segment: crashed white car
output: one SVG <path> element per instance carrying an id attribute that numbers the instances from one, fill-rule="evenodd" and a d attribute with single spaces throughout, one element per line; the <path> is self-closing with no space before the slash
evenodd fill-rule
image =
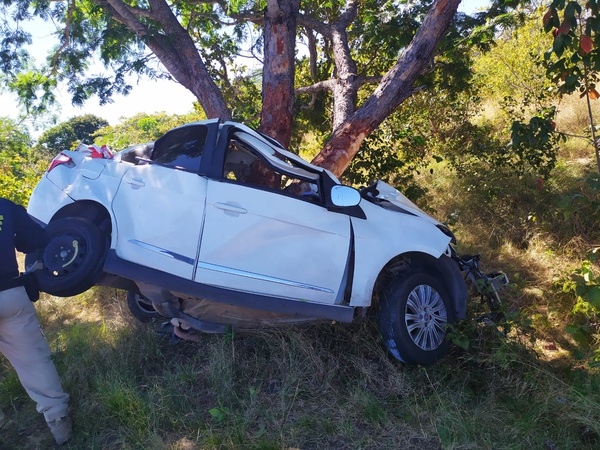
<path id="1" fill-rule="evenodd" d="M 42 259 L 44 268 L 36 273 L 42 290 L 58 296 L 73 296 L 98 283 L 130 290 L 130 299 L 188 329 L 209 332 L 320 320 L 350 322 L 374 312 L 385 344 L 397 359 L 410 364 L 432 364 L 446 352 L 447 324 L 465 316 L 467 294 L 463 265 L 452 247 L 453 236 L 446 226 L 427 215 L 394 188 L 380 181 L 360 191 L 342 184 L 327 170 L 310 164 L 280 146 L 277 142 L 239 123 L 207 120 L 176 127 L 154 142 L 137 146 L 112 155 L 108 149 L 82 145 L 77 150 L 58 153 L 32 194 L 27 211 L 47 226 L 50 239 L 45 250 L 27 256 L 27 263 Z"/>

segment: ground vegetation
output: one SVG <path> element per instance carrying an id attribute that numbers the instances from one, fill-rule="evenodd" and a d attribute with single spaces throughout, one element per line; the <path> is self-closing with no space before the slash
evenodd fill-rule
<path id="1" fill-rule="evenodd" d="M 357 187 L 379 177 L 387 179 L 456 232 L 460 253 L 480 253 L 486 271 L 504 270 L 512 283 L 502 291 L 506 319 L 495 327 L 475 319 L 487 311 L 474 293 L 470 299 L 468 318 L 451 329 L 451 353 L 437 365 L 427 368 L 403 366 L 385 352 L 375 325 L 368 320 L 354 324 L 323 323 L 300 327 L 203 336 L 200 342 L 178 342 L 160 320 L 139 324 L 127 310 L 125 292 L 99 287 L 71 299 L 43 295 L 36 306 L 66 388 L 72 395 L 76 435 L 69 448 L 220 449 L 372 449 L 547 448 L 591 449 L 600 447 L 600 265 L 600 184 L 590 126 L 590 112 L 597 118 L 598 102 L 580 92 L 547 95 L 562 85 L 544 77 L 555 56 L 544 59 L 538 49 L 554 45 L 552 31 L 542 33 L 545 11 L 528 10 L 523 15 L 533 20 L 502 22 L 502 32 L 482 27 L 471 37 L 478 46 L 465 48 L 462 58 L 465 75 L 443 57 L 427 75 L 435 87 L 412 95 L 366 139 L 342 178 Z M 0 447 L 35 449 L 51 447 L 51 438 L 6 360 L 0 360 L 0 406 L 8 418 L 0 432 Z M 32 138 L 14 122 L 3 121 L 0 148 L 1 167 L 13 183 L 0 183 L 0 194 L 25 203 L 27 181 L 17 160 L 30 167 Z M 154 139 L 171 126 L 203 116 L 176 117 L 141 115 L 97 132 L 94 138 L 117 149 Z M 298 114 L 298 135 L 292 137 L 291 146 L 309 158 L 317 155 L 328 138 L 327 127 L 318 127 L 318 115 Z M 536 148 L 532 125 L 549 135 L 562 137 Z M 315 96 L 315 108 L 327 109 L 326 97 Z M 527 145 L 515 151 L 515 129 Z M 302 76 L 309 77 L 310 65 L 300 64 Z M 449 73 L 457 75 L 453 86 L 448 85 Z"/>

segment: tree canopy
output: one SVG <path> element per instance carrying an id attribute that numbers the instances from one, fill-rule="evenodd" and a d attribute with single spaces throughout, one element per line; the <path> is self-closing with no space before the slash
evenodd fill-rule
<path id="1" fill-rule="evenodd" d="M 26 112 L 44 111 L 54 100 L 53 88 L 60 82 L 67 82 L 74 104 L 80 104 L 94 94 L 107 103 L 114 94 L 130 92 L 127 75 L 136 74 L 174 79 L 193 93 L 208 117 L 234 118 L 259 125 L 260 130 L 288 145 L 299 119 L 318 124 L 327 123 L 327 140 L 313 162 L 329 169 L 338 176 L 345 170 L 365 139 L 420 86 L 419 78 L 434 66 L 435 57 L 445 52 L 449 69 L 460 54 L 458 42 L 466 42 L 471 30 L 492 16 L 500 16 L 517 1 L 495 0 L 488 11 L 472 18 L 456 13 L 460 0 L 439 0 L 404 3 L 375 0 L 345 0 L 322 2 L 287 0 L 182 1 L 172 4 L 165 1 L 80 0 L 71 2 L 14 0 L 3 2 L 2 39 L 0 43 L 0 62 L 6 87 L 20 95 Z M 32 38 L 20 25 L 35 16 L 56 24 L 57 44 L 43 67 L 33 67 L 24 46 Z M 99 57 L 111 75 L 91 74 L 87 67 L 94 56 Z"/>
<path id="2" fill-rule="evenodd" d="M 108 125 L 107 121 L 92 114 L 88 114 L 83 116 L 74 117 L 67 121 L 47 130 L 39 137 L 38 142 L 39 146 L 47 151 L 53 157 L 55 152 L 64 149 L 69 150 L 77 146 L 78 142 L 93 142 L 93 136 L 96 131 Z"/>

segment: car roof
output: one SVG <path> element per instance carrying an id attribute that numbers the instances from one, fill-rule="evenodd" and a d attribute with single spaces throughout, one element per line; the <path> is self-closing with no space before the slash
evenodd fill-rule
<path id="1" fill-rule="evenodd" d="M 198 125 L 219 125 L 219 132 L 224 129 L 228 130 L 232 128 L 236 130 L 242 131 L 252 136 L 267 146 L 258 146 L 253 143 L 247 142 L 250 144 L 276 165 L 281 167 L 288 171 L 292 170 L 295 168 L 287 164 L 280 159 L 275 157 L 271 151 L 276 152 L 285 158 L 297 164 L 307 171 L 315 174 L 324 173 L 331 178 L 334 182 L 339 184 L 339 180 L 327 169 L 311 164 L 296 154 L 288 150 L 273 138 L 261 133 L 250 127 L 240 122 L 232 121 L 227 121 L 223 122 L 219 119 L 206 119 L 185 124 L 175 128 L 174 129 Z M 298 174 L 306 177 L 308 173 L 302 172 Z"/>

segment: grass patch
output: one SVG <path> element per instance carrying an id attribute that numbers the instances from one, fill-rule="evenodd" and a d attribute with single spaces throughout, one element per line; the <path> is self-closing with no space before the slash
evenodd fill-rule
<path id="1" fill-rule="evenodd" d="M 592 333 L 584 346 L 565 330 L 574 319 L 574 297 L 560 289 L 561 282 L 580 266 L 590 242 L 600 239 L 595 212 L 566 217 L 557 206 L 564 197 L 586 189 L 582 180 L 589 168 L 588 162 L 568 160 L 575 152 L 567 147 L 551 178 L 540 185 L 535 177 L 519 177 L 506 170 L 485 175 L 458 178 L 440 163 L 433 172 L 423 171 L 419 182 L 429 187 L 426 206 L 441 220 L 450 220 L 457 235 L 462 253 L 480 252 L 486 270 L 504 269 L 512 283 L 503 293 L 510 320 L 500 329 L 481 326 L 467 319 L 452 331 L 463 347 L 453 346 L 446 359 L 428 369 L 406 367 L 391 359 L 382 346 L 376 327 L 368 321 L 351 324 L 322 323 L 305 326 L 204 336 L 200 342 L 181 342 L 174 346 L 168 336 L 157 333 L 161 323 L 139 324 L 127 311 L 125 293 L 97 287 L 80 296 L 64 299 L 44 295 L 36 305 L 66 390 L 71 394 L 76 435 L 65 448 L 182 449 L 431 449 L 600 448 L 600 371 L 586 360 L 599 346 Z M 8 419 L 0 434 L 0 448 L 42 449 L 53 446 L 50 435 L 6 360 L 0 362 L 0 404 Z M 469 319 L 482 312 L 475 298 L 469 305 Z"/>

